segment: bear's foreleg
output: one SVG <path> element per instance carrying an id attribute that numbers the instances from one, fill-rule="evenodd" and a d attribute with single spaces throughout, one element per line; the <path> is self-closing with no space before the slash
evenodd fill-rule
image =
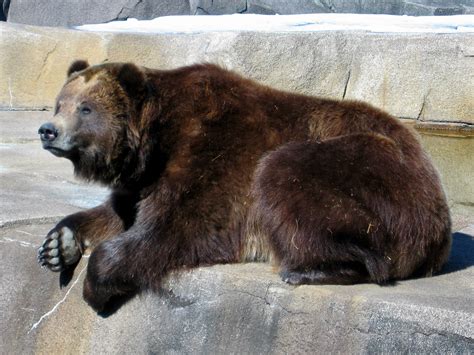
<path id="1" fill-rule="evenodd" d="M 38 251 L 38 259 L 39 263 L 53 271 L 62 271 L 77 264 L 77 262 L 87 248 L 93 248 L 102 241 L 113 237 L 125 230 L 132 222 L 134 218 L 135 208 L 132 197 L 121 192 L 114 192 L 106 202 L 101 205 L 91 209 L 70 215 L 61 220 L 47 235 L 42 245 Z"/>
<path id="2" fill-rule="evenodd" d="M 176 210 L 174 201 L 178 198 L 165 184 L 156 187 L 155 191 L 137 203 L 136 217 L 132 226 L 112 239 L 101 242 L 93 251 L 89 259 L 86 278 L 84 282 L 83 295 L 88 304 L 97 311 L 102 311 L 111 299 L 117 296 L 132 295 L 140 289 L 152 288 L 154 283 L 158 283 L 168 268 L 178 243 L 177 238 L 170 238 L 169 223 L 171 211 Z"/>
<path id="3" fill-rule="evenodd" d="M 157 292 L 164 277 L 171 271 L 186 268 L 219 263 L 236 262 L 238 253 L 237 231 L 233 231 L 219 227 L 231 223 L 226 219 L 214 219 L 212 223 L 205 217 L 206 209 L 199 210 L 195 207 L 203 200 L 199 192 L 191 198 L 187 192 L 191 186 L 181 182 L 177 184 L 163 178 L 148 196 L 137 204 L 138 208 L 135 223 L 127 230 L 112 239 L 100 243 L 90 256 L 84 288 L 84 298 L 95 310 L 100 311 L 108 307 L 108 302 L 115 296 L 130 296 L 139 291 L 150 289 Z"/>
<path id="4" fill-rule="evenodd" d="M 181 261 L 176 255 L 178 248 L 177 238 L 170 238 L 168 233 L 164 230 L 152 225 L 147 225 L 145 221 L 140 220 L 131 228 L 112 239 L 103 242 L 95 248 L 89 259 L 86 278 L 84 282 L 83 295 L 88 304 L 98 312 L 103 310 L 112 298 L 124 296 L 131 296 L 140 290 L 151 289 L 158 290 L 160 282 L 167 272 L 178 267 Z"/>

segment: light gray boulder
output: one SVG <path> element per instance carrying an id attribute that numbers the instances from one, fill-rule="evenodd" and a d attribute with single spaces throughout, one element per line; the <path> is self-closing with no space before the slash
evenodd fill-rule
<path id="1" fill-rule="evenodd" d="M 70 26 L 94 23 L 102 23 L 130 18 L 145 19 L 152 19 L 160 16 L 181 15 L 216 15 L 238 13 L 276 14 L 331 13 L 354 13 L 408 15 L 417 16 L 444 15 L 474 14 L 474 0 L 358 0 L 234 0 L 176 0 L 172 1 L 158 0 L 118 0 L 114 1 L 102 0 L 66 0 L 62 1 L 42 0 L 2 0 L 4 17 L 10 22 L 48 26 Z M 0 11 L 0 21 L 2 15 Z"/>
<path id="2" fill-rule="evenodd" d="M 35 25 L 46 26 L 71 26 L 95 23 L 102 23 L 130 18 L 145 19 L 150 19 L 162 16 L 190 14 L 189 0 L 158 1 L 148 0 L 119 0 L 115 1 L 103 0 L 88 0 L 80 1 L 70 0 L 62 1 L 40 0 L 13 0 L 11 3 L 7 21 L 12 22 Z"/>

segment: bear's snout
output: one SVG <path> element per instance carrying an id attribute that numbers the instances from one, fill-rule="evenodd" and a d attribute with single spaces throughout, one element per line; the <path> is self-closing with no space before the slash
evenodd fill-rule
<path id="1" fill-rule="evenodd" d="M 38 134 L 40 134 L 40 138 L 42 141 L 46 141 L 51 142 L 55 140 L 58 135 L 58 131 L 56 127 L 55 127 L 53 123 L 48 122 L 48 123 L 43 124 L 40 128 L 39 127 Z"/>

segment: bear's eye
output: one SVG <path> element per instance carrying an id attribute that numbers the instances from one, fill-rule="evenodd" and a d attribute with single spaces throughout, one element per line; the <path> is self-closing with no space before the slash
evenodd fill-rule
<path id="1" fill-rule="evenodd" d="M 82 114 L 86 115 L 91 113 L 91 109 L 88 107 L 82 107 L 80 110 L 81 114 Z"/>

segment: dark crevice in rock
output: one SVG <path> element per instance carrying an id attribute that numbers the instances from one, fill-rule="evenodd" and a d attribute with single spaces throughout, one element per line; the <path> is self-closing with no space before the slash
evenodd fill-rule
<path id="1" fill-rule="evenodd" d="M 247 2 L 246 0 L 245 5 L 244 9 L 243 9 L 239 11 L 237 12 L 241 14 L 243 13 L 246 13 L 248 10 L 248 0 Z"/>
<path id="2" fill-rule="evenodd" d="M 137 6 L 143 2 L 143 0 L 137 0 L 137 2 L 131 8 L 129 7 L 124 6 L 115 17 L 111 20 L 109 21 L 126 20 L 127 20 L 132 13 L 136 10 Z M 124 15 L 125 10 L 126 11 L 129 13 L 126 15 Z"/>
<path id="3" fill-rule="evenodd" d="M 424 111 L 426 103 L 426 96 L 424 96 L 422 104 L 419 112 L 416 119 L 418 121 L 423 118 L 422 117 L 424 112 Z"/>
<path id="4" fill-rule="evenodd" d="M 342 98 L 343 99 L 345 98 L 347 91 L 348 86 L 351 76 L 351 70 L 349 70 L 345 84 L 343 93 Z"/>
<path id="5" fill-rule="evenodd" d="M 320 0 L 320 3 L 327 11 L 331 13 L 335 13 L 336 11 L 334 6 L 331 0 Z"/>
<path id="6" fill-rule="evenodd" d="M 199 11 L 203 12 L 201 14 L 209 15 L 210 13 L 208 11 L 203 8 L 199 6 L 196 9 L 196 10 L 194 15 L 198 14 Z"/>
<path id="7" fill-rule="evenodd" d="M 175 294 L 172 289 L 163 289 L 159 291 L 160 296 L 161 296 L 167 300 L 170 307 L 173 308 L 183 308 L 188 307 L 196 303 L 196 300 L 191 299 L 182 297 Z"/>
<path id="8" fill-rule="evenodd" d="M 49 51 L 47 52 L 43 61 L 42 66 L 38 75 L 36 79 L 37 82 L 41 77 L 43 74 L 44 69 L 47 64 L 49 58 L 51 54 L 55 51 L 56 51 L 57 47 L 58 47 L 58 43 L 55 43 L 54 47 Z"/>
<path id="9" fill-rule="evenodd" d="M 427 93 L 423 96 L 423 101 L 419 112 L 416 119 L 418 121 L 422 120 L 424 117 L 424 112 L 425 110 L 427 97 L 430 95 L 431 89 L 429 89 Z"/>

